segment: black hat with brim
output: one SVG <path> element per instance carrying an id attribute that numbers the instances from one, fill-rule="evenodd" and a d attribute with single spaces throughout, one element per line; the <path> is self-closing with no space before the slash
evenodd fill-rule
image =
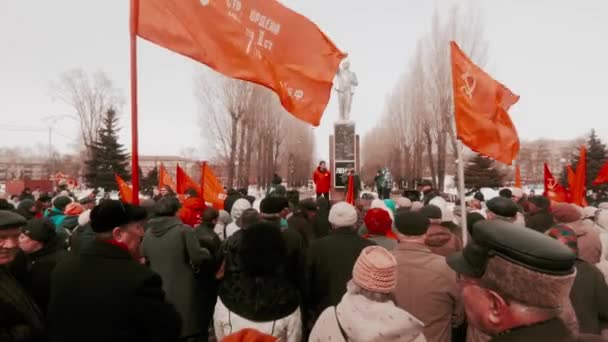
<path id="1" fill-rule="evenodd" d="M 147 212 L 144 208 L 121 202 L 117 200 L 105 200 L 91 210 L 90 217 L 92 230 L 97 233 L 101 233 L 111 231 L 115 228 L 121 226 L 134 222 L 145 220 L 147 216 Z"/>
<path id="2" fill-rule="evenodd" d="M 0 230 L 6 230 L 19 228 L 25 225 L 27 221 L 24 217 L 11 211 L 5 210 L 0 210 Z"/>
<path id="3" fill-rule="evenodd" d="M 507 217 L 516 217 L 519 207 L 510 199 L 498 196 L 493 198 L 486 202 L 487 209 L 493 213 L 500 216 Z"/>
<path id="4" fill-rule="evenodd" d="M 535 272 L 553 275 L 566 275 L 572 273 L 576 256 L 569 248 L 548 236 L 512 223 L 500 220 L 484 220 L 476 223 L 471 231 L 472 239 L 461 252 L 453 253 L 446 258 L 448 265 L 457 272 L 467 276 L 479 278 L 484 274 L 486 265 L 489 258 L 497 256 L 502 258 L 511 263 L 518 265 Z"/>

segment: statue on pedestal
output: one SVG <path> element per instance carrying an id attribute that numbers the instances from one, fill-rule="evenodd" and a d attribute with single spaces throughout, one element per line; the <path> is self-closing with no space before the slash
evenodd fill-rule
<path id="1" fill-rule="evenodd" d="M 335 89 L 338 93 L 339 99 L 339 106 L 340 120 L 346 121 L 350 121 L 350 115 L 352 99 L 354 93 L 354 89 L 358 84 L 356 74 L 350 70 L 350 63 L 348 59 L 344 59 L 341 63 L 337 73 L 337 80 Z"/>

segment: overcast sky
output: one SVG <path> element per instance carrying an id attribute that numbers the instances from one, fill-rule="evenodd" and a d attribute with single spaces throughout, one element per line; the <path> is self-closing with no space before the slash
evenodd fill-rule
<path id="1" fill-rule="evenodd" d="M 608 72 L 608 0 L 486 0 L 471 2 L 482 9 L 485 37 L 489 43 L 487 71 L 522 97 L 510 112 L 522 139 L 543 138 L 575 138 L 596 127 L 601 137 L 608 138 L 606 99 Z M 60 73 L 71 68 L 81 68 L 86 71 L 103 70 L 123 92 L 127 102 L 121 113 L 121 142 L 130 147 L 128 0 L 2 0 L 0 4 L 0 91 L 0 146 L 47 144 L 48 135 L 43 131 L 25 132 L 14 129 L 44 128 L 43 116 L 71 114 L 72 109 L 51 97 L 49 83 L 57 79 Z M 383 109 L 385 99 L 406 67 L 419 38 L 429 31 L 434 9 L 444 14 L 455 1 L 448 0 L 283 0 L 285 4 L 315 21 L 342 50 L 350 53 L 352 70 L 356 72 L 360 83 L 354 98 L 351 117 L 356 120 L 358 133 L 362 134 L 375 124 Z M 201 151 L 198 157 L 207 158 L 210 152 L 204 146 L 198 121 L 199 109 L 193 94 L 194 78 L 202 67 L 193 61 L 139 40 L 140 154 L 176 155 L 185 148 L 193 147 Z M 328 136 L 338 115 L 337 102 L 332 98 L 320 126 L 316 131 L 318 156 L 327 158 Z M 57 148 L 64 152 L 70 151 L 71 138 L 78 135 L 76 124 L 67 118 L 57 122 L 55 140 Z"/>

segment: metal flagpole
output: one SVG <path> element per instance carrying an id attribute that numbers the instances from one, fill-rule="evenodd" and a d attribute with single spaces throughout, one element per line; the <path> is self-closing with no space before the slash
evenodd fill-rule
<path id="1" fill-rule="evenodd" d="M 457 146 L 458 162 L 458 187 L 460 202 L 461 225 L 462 229 L 462 236 L 463 246 L 466 245 L 468 238 L 467 219 L 466 204 L 465 193 L 464 170 L 464 147 L 461 141 L 459 140 L 457 141 L 458 147 Z"/>
<path id="2" fill-rule="evenodd" d="M 130 61 L 131 83 L 131 116 L 132 152 L 132 197 L 133 195 L 132 202 L 135 205 L 139 205 L 139 178 L 138 155 L 138 112 L 137 61 L 137 39 L 136 35 L 137 27 L 137 20 L 139 9 L 138 0 L 131 0 L 130 5 Z"/>

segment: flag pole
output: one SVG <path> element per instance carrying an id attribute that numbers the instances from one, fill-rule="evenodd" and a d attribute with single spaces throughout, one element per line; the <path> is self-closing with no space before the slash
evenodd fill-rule
<path id="1" fill-rule="evenodd" d="M 463 143 L 459 140 L 457 141 L 458 147 L 457 146 L 458 164 L 458 187 L 460 202 L 461 225 L 462 231 L 462 239 L 463 245 L 466 245 L 468 238 L 467 219 L 466 204 L 465 193 L 464 170 L 464 150 Z"/>
<path id="2" fill-rule="evenodd" d="M 130 66 L 131 88 L 131 124 L 132 146 L 132 185 L 133 189 L 132 196 L 132 203 L 135 205 L 139 205 L 139 188 L 138 145 L 138 112 L 137 61 L 137 40 L 136 36 L 139 7 L 138 0 L 130 0 Z"/>
<path id="3" fill-rule="evenodd" d="M 207 162 L 205 161 L 202 162 L 201 175 L 201 183 L 200 187 L 201 191 L 201 198 L 203 201 L 204 206 L 205 204 L 204 190 L 205 184 L 205 173 Z"/>

